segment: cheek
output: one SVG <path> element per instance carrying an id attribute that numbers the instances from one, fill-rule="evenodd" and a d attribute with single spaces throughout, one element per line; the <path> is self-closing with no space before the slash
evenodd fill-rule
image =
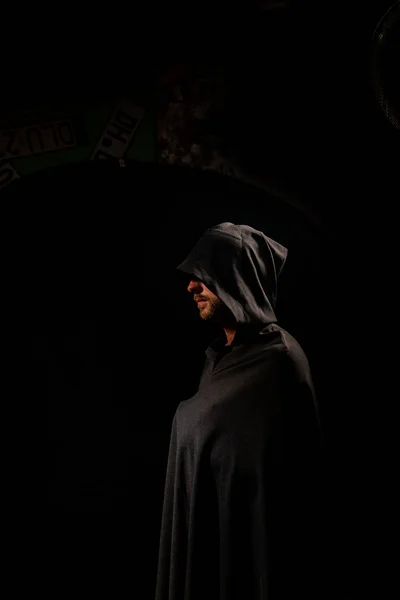
<path id="1" fill-rule="evenodd" d="M 218 299 L 211 299 L 209 303 L 208 309 L 209 307 L 209 312 L 213 312 L 214 313 L 217 309 L 220 303 Z"/>
<path id="2" fill-rule="evenodd" d="M 222 305 L 222 301 L 217 297 L 214 297 L 212 301 L 213 306 L 216 307 L 220 306 Z"/>

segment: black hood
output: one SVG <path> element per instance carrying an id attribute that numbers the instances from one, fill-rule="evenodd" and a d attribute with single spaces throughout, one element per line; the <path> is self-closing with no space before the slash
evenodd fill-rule
<path id="1" fill-rule="evenodd" d="M 238 225 L 228 222 L 224 222 L 209 229 L 203 234 L 187 257 L 177 268 L 201 281 L 230 309 L 239 325 L 267 324 L 277 321 L 274 311 L 277 295 L 277 280 L 287 257 L 287 249 L 261 232 L 247 225 Z"/>

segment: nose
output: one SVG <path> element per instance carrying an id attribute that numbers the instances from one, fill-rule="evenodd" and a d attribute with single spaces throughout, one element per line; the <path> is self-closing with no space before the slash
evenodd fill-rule
<path id="1" fill-rule="evenodd" d="M 187 287 L 187 291 L 194 294 L 195 293 L 200 293 L 202 290 L 202 285 L 200 281 L 196 280 L 191 280 L 188 285 Z"/>

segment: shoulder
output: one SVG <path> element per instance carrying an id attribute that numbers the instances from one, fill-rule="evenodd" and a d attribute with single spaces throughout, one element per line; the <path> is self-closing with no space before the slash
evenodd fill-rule
<path id="1" fill-rule="evenodd" d="M 265 346 L 273 347 L 277 350 L 287 354 L 291 356 L 305 354 L 297 340 L 287 331 L 275 323 L 271 323 L 259 332 L 259 341 Z"/>
<path id="2" fill-rule="evenodd" d="M 274 323 L 269 325 L 260 332 L 261 342 L 264 348 L 272 350 L 274 355 L 278 358 L 280 363 L 287 369 L 298 376 L 309 377 L 309 363 L 306 355 L 303 349 L 297 340 L 288 332 L 278 325 Z"/>

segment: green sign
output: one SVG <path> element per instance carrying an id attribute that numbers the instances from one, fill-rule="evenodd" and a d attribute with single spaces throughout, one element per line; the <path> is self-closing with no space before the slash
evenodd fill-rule
<path id="1" fill-rule="evenodd" d="M 156 129 L 154 111 L 149 102 L 127 97 L 94 103 L 78 103 L 57 107 L 48 107 L 28 114 L 15 116 L 0 124 L 0 190 L 17 178 L 26 176 L 36 171 L 69 163 L 82 161 L 127 158 L 143 161 L 154 161 L 156 144 L 155 133 Z"/>

